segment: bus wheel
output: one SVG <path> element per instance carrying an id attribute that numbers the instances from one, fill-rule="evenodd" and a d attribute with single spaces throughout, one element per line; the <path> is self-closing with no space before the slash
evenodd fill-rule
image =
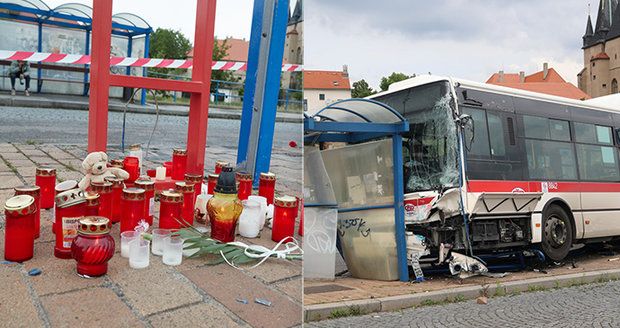
<path id="1" fill-rule="evenodd" d="M 544 214 L 542 237 L 542 249 L 545 255 L 550 259 L 557 262 L 561 261 L 567 256 L 572 245 L 573 237 L 573 231 L 570 219 L 564 209 L 556 205 L 551 205 Z"/>

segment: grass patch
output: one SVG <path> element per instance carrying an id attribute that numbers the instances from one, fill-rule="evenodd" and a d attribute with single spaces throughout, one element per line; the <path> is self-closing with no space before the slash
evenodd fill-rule
<path id="1" fill-rule="evenodd" d="M 331 319 L 342 318 L 342 317 L 357 316 L 362 315 L 363 313 L 360 307 L 356 306 L 352 306 L 342 309 L 336 309 L 331 311 L 329 318 Z"/>
<path id="2" fill-rule="evenodd" d="M 506 289 L 498 282 L 496 285 L 495 291 L 493 297 L 501 297 L 506 295 Z"/>
<path id="3" fill-rule="evenodd" d="M 548 290 L 548 288 L 543 286 L 537 285 L 529 285 L 528 288 L 528 292 L 533 292 L 544 291 Z"/>
<path id="4" fill-rule="evenodd" d="M 465 296 L 461 294 L 458 294 L 452 298 L 448 297 L 442 300 L 436 300 L 428 299 L 424 300 L 420 303 L 418 307 L 441 305 L 463 302 L 467 300 Z"/>
<path id="5" fill-rule="evenodd" d="M 37 140 L 29 139 L 24 142 L 28 145 L 36 145 L 40 143 Z"/>

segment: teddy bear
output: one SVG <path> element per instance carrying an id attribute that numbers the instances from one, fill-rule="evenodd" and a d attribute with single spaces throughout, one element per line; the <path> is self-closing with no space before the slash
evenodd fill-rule
<path id="1" fill-rule="evenodd" d="M 108 157 L 105 152 L 93 152 L 88 154 L 86 158 L 82 161 L 82 166 L 85 172 L 85 176 L 81 180 L 78 185 L 81 190 L 87 190 L 92 182 L 103 182 L 108 177 L 116 177 L 124 180 L 129 178 L 129 173 L 122 169 L 107 166 Z"/>

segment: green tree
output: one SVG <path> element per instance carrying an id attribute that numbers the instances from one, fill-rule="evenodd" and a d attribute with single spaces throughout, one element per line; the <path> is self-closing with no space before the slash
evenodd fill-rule
<path id="1" fill-rule="evenodd" d="M 219 61 L 223 60 L 228 54 L 228 50 L 231 48 L 228 44 L 226 39 L 220 41 L 220 42 L 216 39 L 213 45 L 213 52 L 212 61 Z M 229 81 L 236 82 L 240 80 L 240 78 L 236 77 L 232 71 L 214 70 L 212 73 L 212 80 Z"/>
<path id="2" fill-rule="evenodd" d="M 393 72 L 392 74 L 387 77 L 382 77 L 380 83 L 380 88 L 383 92 L 384 91 L 388 90 L 389 85 L 393 83 L 405 80 L 412 77 L 400 72 Z"/>
<path id="3" fill-rule="evenodd" d="M 151 40 L 149 53 L 149 57 L 154 58 L 179 59 L 186 59 L 189 51 L 191 50 L 192 46 L 189 40 L 184 36 L 182 32 L 176 30 L 161 28 L 157 28 L 156 31 L 151 34 Z M 183 69 L 157 68 L 150 68 L 148 72 L 153 73 L 154 77 L 165 78 L 173 78 L 166 75 L 182 75 L 186 71 Z M 164 94 L 167 92 L 160 92 Z"/>
<path id="4" fill-rule="evenodd" d="M 363 98 L 372 95 L 376 93 L 368 84 L 364 79 L 363 79 L 353 83 L 353 88 L 351 94 L 352 98 Z"/>

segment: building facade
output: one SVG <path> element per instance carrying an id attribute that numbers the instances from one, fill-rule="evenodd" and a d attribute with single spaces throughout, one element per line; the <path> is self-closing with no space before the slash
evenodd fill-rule
<path id="1" fill-rule="evenodd" d="M 304 89 L 303 96 L 307 114 L 312 115 L 328 105 L 337 101 L 351 98 L 351 87 L 348 72 L 345 65 L 341 71 L 304 70 L 303 74 L 304 84 Z"/>
<path id="2" fill-rule="evenodd" d="M 588 15 L 586 31 L 583 37 L 583 41 L 584 67 L 578 75 L 578 80 L 579 88 L 592 97 L 598 97 L 619 92 L 618 83 L 620 80 L 620 5 L 618 0 L 600 0 L 596 20 L 595 28 L 593 28 L 591 17 Z"/>

